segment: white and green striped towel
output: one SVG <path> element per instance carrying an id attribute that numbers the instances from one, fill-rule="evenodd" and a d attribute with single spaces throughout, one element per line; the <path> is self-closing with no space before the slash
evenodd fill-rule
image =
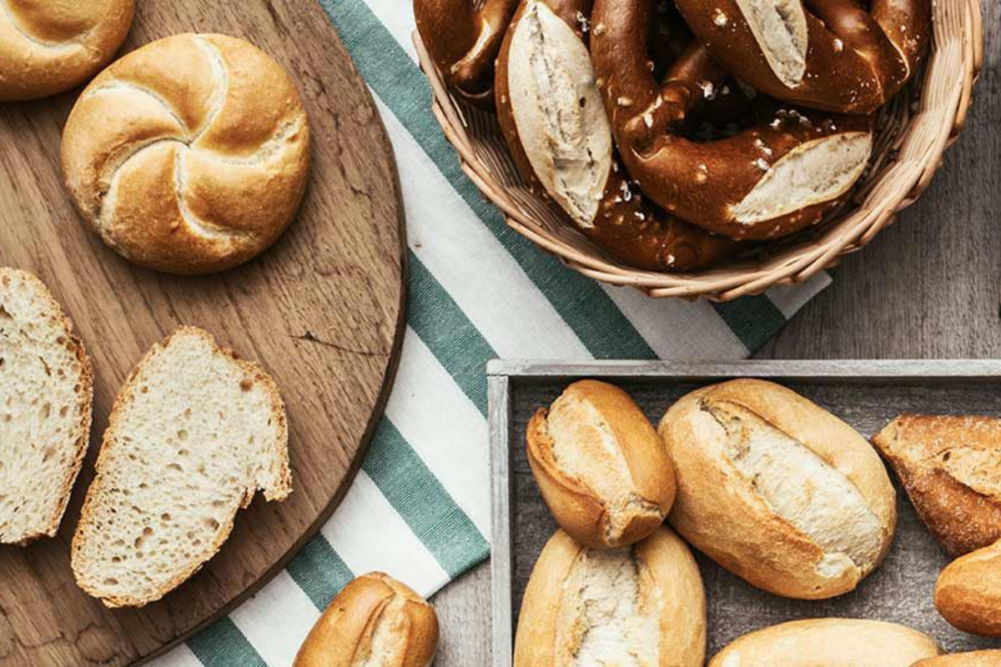
<path id="1" fill-rule="evenodd" d="M 776 288 L 766 295 L 723 305 L 647 299 L 634 291 L 603 286 L 566 269 L 511 230 L 462 173 L 430 110 L 431 93 L 418 67 L 411 39 L 414 23 L 410 0 L 320 0 L 376 99 L 399 163 L 408 223 L 410 277 L 409 319 L 398 377 L 386 411 L 356 481 L 332 519 L 271 583 L 235 612 L 158 661 L 157 667 L 287 666 L 322 610 L 354 575 L 374 570 L 388 571 L 427 596 L 489 555 L 489 479 L 485 366 L 490 358 L 603 359 L 735 359 L 757 349 L 830 280 L 824 274 L 797 288 Z"/>

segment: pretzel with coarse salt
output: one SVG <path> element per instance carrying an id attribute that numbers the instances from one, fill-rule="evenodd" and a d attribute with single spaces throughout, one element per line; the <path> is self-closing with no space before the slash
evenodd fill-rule
<path id="1" fill-rule="evenodd" d="M 494 104 L 493 84 L 494 80 L 494 64 L 509 24 L 518 4 L 518 0 L 486 0 L 479 9 L 475 9 L 473 0 L 414 0 L 414 10 L 417 28 L 424 45 L 449 88 L 456 96 L 481 108 L 492 109 Z"/>
<path id="2" fill-rule="evenodd" d="M 739 240 L 765 240 L 784 236 L 816 223 L 846 198 L 867 165 L 872 146 L 871 118 L 859 116 L 838 116 L 781 108 L 773 119 L 726 138 L 710 141 L 696 141 L 681 135 L 678 130 L 727 76 L 702 45 L 693 41 L 659 83 L 650 66 L 648 43 L 654 0 L 596 0 L 592 20 L 591 52 L 598 83 L 622 160 L 644 194 L 666 210 L 705 230 Z"/>
<path id="3" fill-rule="evenodd" d="M 588 237 L 618 259 L 637 268 L 662 271 L 687 271 L 703 268 L 734 250 L 735 243 L 680 221 L 653 204 L 635 187 L 616 155 L 609 123 L 597 88 L 586 43 L 592 0 L 523 0 L 504 41 L 497 64 L 496 91 L 498 117 L 513 158 L 532 189 L 553 202 Z"/>
<path id="4" fill-rule="evenodd" d="M 757 89 L 778 99 L 814 108 L 843 113 L 869 114 L 887 102 L 914 75 L 927 51 L 932 31 L 930 0 L 872 0 L 868 10 L 857 0 L 677 0 L 677 6 L 697 38 L 707 46 L 715 59 L 732 74 Z"/>

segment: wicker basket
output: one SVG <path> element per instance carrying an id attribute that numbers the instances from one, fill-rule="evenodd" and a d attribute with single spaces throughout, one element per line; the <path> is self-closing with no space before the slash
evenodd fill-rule
<path id="1" fill-rule="evenodd" d="M 933 3 L 934 37 L 931 55 L 923 73 L 879 113 L 872 161 L 850 201 L 821 225 L 775 242 L 753 256 L 739 258 L 710 270 L 683 274 L 642 271 L 618 262 L 558 217 L 541 198 L 530 192 L 510 157 L 495 117 L 451 97 L 416 32 L 414 38 L 422 67 L 433 89 L 433 110 L 446 138 L 458 151 L 461 166 L 487 199 L 501 209 L 509 226 L 544 249 L 561 258 L 568 267 L 604 283 L 633 286 L 653 297 L 705 298 L 722 301 L 762 292 L 773 285 L 803 282 L 823 269 L 837 265 L 840 257 L 864 247 L 905 208 L 920 196 L 941 164 L 943 154 L 963 127 L 983 58 L 983 41 L 979 0 L 937 0 Z"/>

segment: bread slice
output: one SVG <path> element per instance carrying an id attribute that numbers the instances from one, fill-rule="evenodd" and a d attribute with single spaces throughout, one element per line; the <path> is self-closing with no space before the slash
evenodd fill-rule
<path id="1" fill-rule="evenodd" d="M 73 333 L 71 322 L 41 280 L 27 272 L 0 267 L 0 543 L 23 544 L 37 538 L 55 536 L 88 445 L 92 411 L 93 381 L 91 366 L 83 344 Z"/>
<path id="2" fill-rule="evenodd" d="M 157 600 L 184 582 L 217 553 L 230 534 L 237 510 L 248 506 L 258 489 L 269 500 L 284 500 L 291 492 L 285 408 L 274 381 L 257 365 L 240 359 L 236 353 L 221 347 L 203 330 L 186 326 L 151 349 L 126 381 L 115 403 L 96 466 L 97 476 L 89 488 L 72 546 L 72 567 L 79 587 L 109 607 L 140 606 Z"/>
<path id="3" fill-rule="evenodd" d="M 897 417 L 871 440 L 894 469 L 921 519 L 950 555 L 957 557 L 990 545 L 1001 539 L 1001 419 L 984 416 L 936 416 L 903 414 Z"/>

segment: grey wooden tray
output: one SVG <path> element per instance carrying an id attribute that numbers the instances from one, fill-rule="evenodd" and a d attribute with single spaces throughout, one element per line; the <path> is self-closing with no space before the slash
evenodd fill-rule
<path id="1" fill-rule="evenodd" d="M 559 363 L 496 361 L 488 366 L 493 490 L 492 563 L 493 667 L 510 667 L 512 659 L 513 631 L 525 586 L 542 547 L 557 528 L 532 477 L 524 451 L 525 431 L 529 417 L 539 406 L 548 406 L 570 382 L 589 376 L 616 383 L 632 395 L 655 425 L 671 403 L 695 387 L 735 377 L 760 377 L 780 382 L 823 406 L 869 437 L 902 411 L 938 414 L 980 414 L 1001 416 L 1001 361 L 980 361 L 751 361 L 728 363 L 622 362 Z M 932 599 L 936 578 L 949 559 L 917 518 L 896 478 L 899 519 L 894 545 L 885 562 L 852 593 L 831 600 L 811 602 L 783 599 L 758 590 L 696 552 L 709 603 L 709 657 L 744 633 L 793 619 L 819 617 L 857 617 L 899 622 L 934 636 L 948 652 L 1000 646 L 1001 642 L 979 639 L 953 629 L 936 613 Z"/>

